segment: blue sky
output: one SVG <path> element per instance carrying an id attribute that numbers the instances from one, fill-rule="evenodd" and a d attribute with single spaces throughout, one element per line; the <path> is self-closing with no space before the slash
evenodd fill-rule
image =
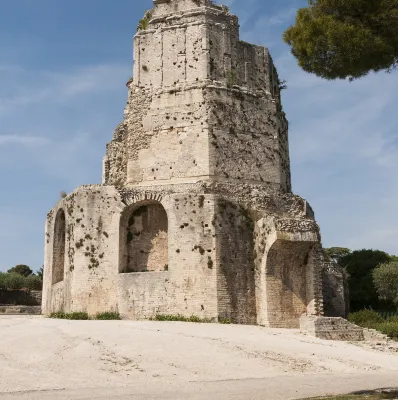
<path id="1" fill-rule="evenodd" d="M 43 264 L 44 228 L 46 214 L 58 200 L 60 191 L 70 192 L 82 184 L 100 183 L 102 158 L 114 129 L 122 119 L 127 96 L 125 84 L 132 74 L 132 40 L 138 20 L 152 4 L 151 0 L 15 0 L 0 2 L 0 177 L 1 183 L 0 206 L 0 272 L 20 263 L 28 264 L 35 270 Z M 294 20 L 296 9 L 306 6 L 307 0 L 224 0 L 241 19 L 241 39 L 270 47 L 281 78 L 288 81 L 288 89 L 283 94 L 284 107 L 290 122 L 290 143 L 294 192 L 307 199 L 314 209 L 321 229 L 325 247 L 342 246 L 354 249 L 377 248 L 398 255 L 398 72 L 373 74 L 354 82 L 327 82 L 301 71 L 282 40 L 282 33 Z"/>

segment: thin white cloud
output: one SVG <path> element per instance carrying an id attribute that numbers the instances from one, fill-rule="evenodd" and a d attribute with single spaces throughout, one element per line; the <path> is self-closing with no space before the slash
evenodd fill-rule
<path id="1" fill-rule="evenodd" d="M 278 12 L 278 13 L 273 15 L 269 17 L 265 17 L 262 22 L 262 23 L 272 25 L 281 25 L 285 24 L 293 19 L 297 12 L 297 7 L 290 7 L 292 8 L 283 9 Z"/>
<path id="2" fill-rule="evenodd" d="M 47 138 L 43 137 L 33 136 L 11 135 L 1 135 L 0 133 L 0 146 L 16 145 L 19 146 L 33 147 L 42 146 L 48 144 L 49 140 Z"/>
<path id="3" fill-rule="evenodd" d="M 3 66 L 5 73 L 0 79 L 0 84 L 4 88 L 0 94 L 0 115 L 3 115 L 19 107 L 51 101 L 52 103 L 59 102 L 66 102 L 71 101 L 73 97 L 107 91 L 120 89 L 114 85 L 116 79 L 120 79 L 120 81 L 128 80 L 131 70 L 130 66 L 106 64 L 104 65 L 88 66 L 65 72 L 41 71 L 33 73 L 17 66 L 8 67 Z M 13 76 L 9 80 L 9 74 Z"/>

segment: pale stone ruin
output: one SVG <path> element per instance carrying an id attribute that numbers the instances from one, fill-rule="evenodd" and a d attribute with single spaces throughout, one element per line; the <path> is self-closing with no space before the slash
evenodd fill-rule
<path id="1" fill-rule="evenodd" d="M 288 141 L 288 123 L 281 106 L 278 75 L 267 48 L 240 42 L 238 19 L 223 6 L 218 6 L 209 0 L 154 0 L 154 7 L 145 17 L 134 39 L 134 74 L 127 84 L 129 92 L 123 121 L 117 128 L 104 157 L 102 185 L 82 186 L 60 201 L 47 217 L 46 232 L 43 313 L 85 311 L 91 314 L 104 311 L 118 311 L 124 318 L 145 319 L 160 314 L 180 314 L 243 324 L 258 324 L 269 327 L 298 328 L 300 324 L 309 331 L 342 333 L 359 335 L 345 320 L 322 318 L 325 308 L 332 317 L 345 316 L 345 305 L 342 275 L 332 273 L 324 259 L 319 230 L 312 209 L 306 201 L 292 193 Z"/>

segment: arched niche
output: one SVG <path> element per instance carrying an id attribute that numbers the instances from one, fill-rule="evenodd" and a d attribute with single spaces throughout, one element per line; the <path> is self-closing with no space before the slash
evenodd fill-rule
<path id="1" fill-rule="evenodd" d="M 151 272 L 168 271 L 168 221 L 167 214 L 163 206 L 159 202 L 151 201 L 132 205 L 125 210 L 122 215 L 120 225 L 120 246 L 119 269 L 119 273 Z"/>
<path id="2" fill-rule="evenodd" d="M 61 208 L 56 215 L 54 227 L 53 250 L 52 275 L 52 285 L 63 281 L 64 277 L 65 253 L 66 226 L 65 212 Z"/>

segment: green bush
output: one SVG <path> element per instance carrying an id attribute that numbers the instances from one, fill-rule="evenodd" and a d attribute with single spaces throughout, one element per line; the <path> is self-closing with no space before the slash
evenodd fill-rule
<path id="1" fill-rule="evenodd" d="M 398 321 L 396 322 L 390 322 L 386 321 L 386 322 L 379 324 L 377 324 L 374 328 L 393 339 L 398 339 Z"/>
<path id="2" fill-rule="evenodd" d="M 49 315 L 49 318 L 56 319 L 66 319 L 66 314 L 62 312 L 54 312 Z"/>
<path id="3" fill-rule="evenodd" d="M 8 274 L 0 272 L 0 289 L 5 290 L 7 288 L 6 285 L 6 275 Z"/>
<path id="4" fill-rule="evenodd" d="M 386 322 L 393 323 L 397 323 L 398 325 L 398 315 L 396 316 L 394 316 L 387 318 Z"/>
<path id="5" fill-rule="evenodd" d="M 384 322 L 385 321 L 377 312 L 373 310 L 366 309 L 351 314 L 348 316 L 348 320 L 353 323 L 359 326 L 364 327 L 371 328 L 376 325 Z"/>
<path id="6" fill-rule="evenodd" d="M 379 265 L 373 272 L 373 282 L 377 290 L 380 299 L 391 302 L 398 308 L 398 261 L 392 261 Z"/>
<path id="7" fill-rule="evenodd" d="M 15 290 L 19 290 L 23 288 L 24 288 L 25 284 L 26 278 L 19 274 L 15 273 L 7 273 L 6 276 L 5 280 L 5 284 L 7 289 Z"/>
<path id="8" fill-rule="evenodd" d="M 7 290 L 19 290 L 23 289 L 36 290 L 42 290 L 42 280 L 39 276 L 31 275 L 26 277 L 18 273 L 12 272 L 10 273 L 0 273 L 0 289 Z"/>
<path id="9" fill-rule="evenodd" d="M 40 277 L 35 275 L 32 275 L 25 278 L 24 288 L 31 290 L 38 290 L 38 291 L 42 290 L 43 283 L 41 278 Z"/>
<path id="10" fill-rule="evenodd" d="M 98 320 L 121 320 L 120 314 L 117 312 L 104 312 L 102 313 L 97 313 L 95 319 Z"/>

